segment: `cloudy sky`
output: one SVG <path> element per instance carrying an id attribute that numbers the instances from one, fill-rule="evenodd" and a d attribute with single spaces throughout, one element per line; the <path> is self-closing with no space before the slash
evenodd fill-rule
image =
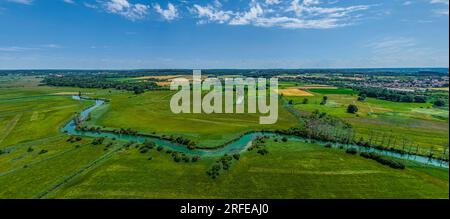
<path id="1" fill-rule="evenodd" d="M 46 69 L 50 68 L 81 69 L 201 68 L 344 68 L 367 67 L 449 67 L 449 0 L 207 0 L 29 0 L 0 0 L 0 69 Z"/>

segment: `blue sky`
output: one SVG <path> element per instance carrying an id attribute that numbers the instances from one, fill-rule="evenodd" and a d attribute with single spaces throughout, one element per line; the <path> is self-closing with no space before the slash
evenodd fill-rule
<path id="1" fill-rule="evenodd" d="M 0 0 L 0 69 L 101 69 L 186 68 L 345 68 L 370 67 L 449 67 L 449 0 L 247 0 L 168 0 Z"/>

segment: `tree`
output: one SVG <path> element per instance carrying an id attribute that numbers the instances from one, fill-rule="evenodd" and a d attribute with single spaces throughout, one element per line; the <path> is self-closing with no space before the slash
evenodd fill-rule
<path id="1" fill-rule="evenodd" d="M 364 100 L 368 97 L 367 96 L 366 94 L 362 94 L 358 97 L 358 101 L 362 101 L 360 102 L 366 101 Z"/>
<path id="2" fill-rule="evenodd" d="M 347 112 L 350 113 L 354 114 L 354 113 L 358 112 L 359 109 L 358 108 L 355 104 L 350 104 L 347 109 Z"/>
<path id="3" fill-rule="evenodd" d="M 304 98 L 302 102 L 302 104 L 308 104 L 309 103 L 309 99 L 305 98 Z"/>
<path id="4" fill-rule="evenodd" d="M 424 96 L 415 96 L 414 98 L 414 102 L 419 103 L 426 103 L 427 102 L 427 98 Z"/>
<path id="5" fill-rule="evenodd" d="M 400 102 L 405 102 L 409 103 L 414 101 L 414 97 L 411 95 L 402 95 L 400 98 Z"/>
<path id="6" fill-rule="evenodd" d="M 439 100 L 435 100 L 434 105 L 435 106 L 440 107 L 445 106 L 445 101 L 441 99 L 437 99 Z"/>
<path id="7" fill-rule="evenodd" d="M 327 105 L 326 104 L 328 100 L 328 96 L 323 96 L 322 102 L 319 104 L 323 105 Z"/>

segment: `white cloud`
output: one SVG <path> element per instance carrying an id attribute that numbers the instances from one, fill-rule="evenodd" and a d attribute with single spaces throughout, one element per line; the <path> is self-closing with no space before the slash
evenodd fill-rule
<path id="1" fill-rule="evenodd" d="M 230 21 L 231 26 L 232 25 L 245 25 L 250 24 L 255 21 L 257 22 L 264 14 L 264 11 L 261 6 L 256 2 L 251 3 L 253 4 L 247 12 L 241 13 L 239 14 L 234 18 Z"/>
<path id="2" fill-rule="evenodd" d="M 199 23 L 216 23 L 234 25 L 251 25 L 263 27 L 277 27 L 295 29 L 307 28 L 310 29 L 323 29 L 340 27 L 353 24 L 361 15 L 359 12 L 367 10 L 372 6 L 366 5 L 352 5 L 344 7 L 330 7 L 329 4 L 324 4 L 317 0 L 294 0 L 288 1 L 270 0 L 266 0 L 262 2 L 255 0 L 251 0 L 248 9 L 244 11 L 225 11 L 220 7 L 212 5 L 201 6 L 196 4 L 192 11 L 200 19 Z M 327 7 L 321 5 L 329 5 Z"/>
<path id="3" fill-rule="evenodd" d="M 282 3 L 281 2 L 281 0 L 265 0 L 265 3 L 268 5 L 274 5 Z"/>
<path id="4" fill-rule="evenodd" d="M 433 12 L 434 14 L 444 16 L 449 16 L 449 10 L 448 8 L 446 9 L 434 9 Z"/>
<path id="5" fill-rule="evenodd" d="M 99 8 L 98 7 L 97 5 L 92 4 L 85 2 L 84 1 L 83 5 L 88 8 L 95 9 Z"/>
<path id="6" fill-rule="evenodd" d="M 31 5 L 33 2 L 33 0 L 7 0 L 7 1 L 15 3 L 23 4 L 27 5 Z"/>
<path id="7" fill-rule="evenodd" d="M 12 46 L 0 47 L 0 52 L 24 52 L 37 50 L 50 49 L 58 49 L 63 48 L 61 45 L 57 44 L 45 44 L 41 45 L 37 45 L 29 47 L 23 46 Z"/>
<path id="8" fill-rule="evenodd" d="M 435 4 L 444 4 L 449 5 L 449 0 L 431 0 L 430 3 Z"/>
<path id="9" fill-rule="evenodd" d="M 220 23 L 225 23 L 229 21 L 233 15 L 233 12 L 229 11 L 224 11 L 219 8 L 216 7 L 211 5 L 203 6 L 199 6 L 201 5 L 194 4 L 192 9 L 190 10 L 194 13 L 195 13 L 200 20 L 198 23 L 202 24 L 205 23 L 215 22 Z"/>
<path id="10" fill-rule="evenodd" d="M 439 4 L 443 5 L 441 4 L 447 5 L 447 7 L 446 8 L 434 9 L 431 11 L 436 15 L 442 16 L 447 16 L 449 15 L 449 11 L 448 4 L 449 6 L 449 0 L 431 0 L 430 3 L 433 4 Z"/>
<path id="11" fill-rule="evenodd" d="M 148 11 L 149 7 L 150 6 L 138 3 L 135 4 L 131 3 L 127 0 L 110 0 L 103 2 L 103 8 L 109 13 L 117 14 L 122 16 L 128 19 L 133 21 L 143 19 L 148 15 Z"/>
<path id="12" fill-rule="evenodd" d="M 412 2 L 410 1 L 407 1 L 403 2 L 404 7 L 405 6 L 408 6 L 412 4 Z"/>
<path id="13" fill-rule="evenodd" d="M 384 38 L 372 39 L 366 46 L 371 54 L 365 62 L 372 66 L 382 66 L 399 67 L 407 65 L 411 67 L 420 66 L 448 66 L 448 50 L 444 49 L 438 50 L 424 46 L 421 42 L 414 38 L 408 37 L 386 37 Z"/>
<path id="14" fill-rule="evenodd" d="M 168 3 L 168 8 L 163 10 L 159 4 L 155 4 L 154 7 L 155 11 L 161 15 L 164 19 L 170 21 L 178 18 L 179 16 L 178 10 L 177 9 L 172 3 Z"/>
<path id="15" fill-rule="evenodd" d="M 72 0 L 63 0 L 63 2 L 70 4 L 77 4 Z"/>
<path id="16" fill-rule="evenodd" d="M 22 52 L 24 51 L 35 50 L 39 48 L 23 47 L 14 46 L 11 46 L 7 47 L 0 47 L 0 52 Z"/>

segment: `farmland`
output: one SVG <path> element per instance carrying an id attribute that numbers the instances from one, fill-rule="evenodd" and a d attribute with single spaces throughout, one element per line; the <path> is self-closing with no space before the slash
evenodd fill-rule
<path id="1" fill-rule="evenodd" d="M 402 103 L 370 98 L 360 101 L 357 91 L 349 88 L 300 82 L 280 82 L 280 89 L 294 89 L 311 95 L 285 95 L 280 99 L 278 123 L 264 127 L 258 123 L 260 114 L 172 114 L 168 103 L 175 92 L 167 90 L 149 90 L 139 94 L 126 90 L 47 86 L 38 86 L 42 78 L 2 76 L 0 83 L 0 198 L 231 198 L 448 198 L 448 168 L 438 167 L 401 159 L 389 158 L 402 163 L 406 169 L 395 169 L 355 154 L 346 153 L 346 149 L 328 148 L 314 141 L 283 140 L 276 136 L 265 139 L 263 149 L 245 150 L 214 178 L 206 173 L 221 159 L 214 156 L 204 156 L 195 161 L 177 159 L 180 154 L 165 148 L 153 147 L 143 149 L 142 144 L 108 138 L 98 144 L 94 138 L 81 136 L 77 139 L 61 132 L 61 128 L 77 113 L 91 105 L 93 101 L 77 101 L 70 97 L 80 92 L 87 97 L 107 99 L 108 103 L 93 111 L 84 125 L 110 130 L 131 129 L 143 134 L 182 137 L 188 139 L 205 148 L 218 146 L 235 139 L 250 131 L 271 130 L 283 130 L 302 127 L 304 117 L 300 117 L 285 106 L 289 102 L 289 106 L 301 115 L 308 115 L 318 111 L 338 120 L 348 122 L 355 131 L 356 139 L 362 138 L 376 142 L 387 141 L 388 136 L 396 136 L 395 148 L 402 149 L 404 144 L 408 147 L 420 147 L 425 155 L 432 149 L 435 155 L 440 155 L 448 143 L 448 107 L 435 107 L 431 101 L 424 103 Z M 347 113 L 348 104 L 356 104 L 359 110 L 355 113 Z M 157 76 L 164 80 L 171 76 Z M 150 80 L 154 76 L 143 77 Z M 440 95 L 448 95 L 444 90 Z"/>
<path id="2" fill-rule="evenodd" d="M 381 166 L 374 162 L 368 162 L 360 157 L 346 154 L 341 151 L 325 149 L 317 145 L 294 142 L 286 143 L 278 143 L 272 142 L 268 145 L 269 155 L 262 156 L 254 152 L 248 153 L 239 161 L 222 177 L 216 180 L 209 179 L 204 172 L 213 161 L 208 159 L 192 164 L 174 163 L 166 154 L 155 151 L 144 155 L 133 149 L 125 150 L 118 153 L 99 167 L 83 174 L 73 181 L 48 197 L 57 198 L 205 198 L 361 198 L 411 198 L 415 197 L 425 198 L 429 197 L 442 198 L 448 197 L 448 176 L 443 169 L 434 169 L 423 170 L 420 165 L 416 166 L 412 165 L 410 169 L 404 172 Z M 153 157 L 151 161 L 146 158 Z"/>
<path id="3" fill-rule="evenodd" d="M 231 140 L 251 130 L 260 130 L 259 119 L 260 114 L 234 114 L 232 118 L 227 114 L 175 114 L 171 112 L 169 103 L 170 99 L 174 92 L 170 91 L 159 91 L 155 92 L 150 92 L 137 96 L 126 93 L 119 93 L 105 97 L 111 100 L 111 104 L 107 107 L 93 113 L 91 121 L 88 124 L 103 126 L 113 128 L 129 128 L 147 133 L 155 133 L 159 135 L 171 135 L 187 137 L 198 142 L 201 146 L 210 147 L 219 145 Z M 296 118 L 280 107 L 279 120 L 275 125 L 264 126 L 265 129 L 289 128 L 296 124 Z M 140 115 L 138 118 L 136 114 Z"/>
<path id="4" fill-rule="evenodd" d="M 358 96 L 353 93 L 349 94 L 347 89 L 340 89 L 336 90 L 326 89 L 312 89 L 313 97 L 286 97 L 294 101 L 296 109 L 305 113 L 309 113 L 318 110 L 344 119 L 354 126 L 358 137 L 369 139 L 371 134 L 377 133 L 379 140 L 384 135 L 392 135 L 399 136 L 398 143 L 399 148 L 403 146 L 401 142 L 404 138 L 409 142 L 426 150 L 432 148 L 441 150 L 448 142 L 448 109 L 435 108 L 429 103 L 395 103 L 388 101 L 368 98 L 363 102 L 357 100 Z M 346 112 L 346 107 L 350 104 L 356 104 L 360 110 L 355 114 L 350 114 Z M 326 104 L 320 104 L 325 95 L 329 98 Z M 309 100 L 307 104 L 301 104 L 305 98 Z"/>

